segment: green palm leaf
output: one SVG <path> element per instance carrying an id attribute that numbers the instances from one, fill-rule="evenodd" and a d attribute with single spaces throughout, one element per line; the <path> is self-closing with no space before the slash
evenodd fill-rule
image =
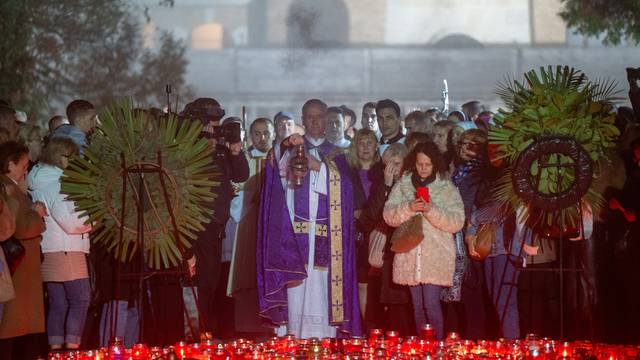
<path id="1" fill-rule="evenodd" d="M 73 157 L 63 176 L 61 184 L 62 192 L 74 201 L 78 211 L 87 214 L 90 220 L 95 223 L 91 241 L 102 244 L 120 261 L 127 261 L 140 251 L 144 251 L 147 264 L 153 268 L 164 268 L 177 265 L 182 259 L 182 252 L 189 248 L 197 236 L 197 232 L 203 229 L 202 224 L 210 221 L 212 213 L 205 205 L 216 196 L 211 189 L 219 186 L 219 174 L 212 161 L 212 150 L 206 140 L 198 138 L 201 128 L 200 122 L 183 122 L 173 115 L 161 120 L 153 119 L 141 112 L 135 111 L 131 100 L 125 100 L 103 110 L 100 114 L 101 123 L 83 157 Z M 121 165 L 122 155 L 129 169 L 138 169 L 145 166 L 161 171 L 178 230 L 176 239 L 158 173 L 128 173 L 126 207 L 122 208 L 121 200 L 123 192 Z M 144 236 L 142 240 L 143 248 L 138 247 L 136 199 L 143 199 Z M 123 238 L 120 238 L 120 223 L 123 210 L 125 215 Z M 157 167 L 159 152 L 161 156 L 162 168 Z"/>
<path id="2" fill-rule="evenodd" d="M 507 76 L 496 88 L 496 93 L 505 104 L 505 108 L 500 108 L 495 117 L 495 125 L 490 128 L 488 138 L 490 143 L 495 149 L 496 159 L 501 159 L 506 162 L 505 174 L 497 180 L 492 190 L 493 198 L 506 209 L 509 205 L 526 209 L 523 215 L 530 223 L 538 224 L 549 223 L 562 218 L 569 222 L 575 222 L 579 212 L 571 208 L 561 210 L 559 215 L 533 209 L 515 194 L 511 178 L 512 169 L 521 152 L 541 135 L 560 135 L 571 136 L 588 152 L 596 167 L 598 163 L 606 159 L 606 155 L 614 145 L 619 133 L 613 124 L 614 118 L 611 105 L 617 98 L 616 82 L 605 80 L 590 81 L 584 73 L 573 68 L 558 65 L 544 67 L 524 73 L 523 80 L 514 80 Z M 559 174 L 544 169 L 540 175 L 539 191 L 548 193 L 557 191 L 558 186 L 563 187 L 573 180 L 571 172 L 564 172 Z M 601 197 L 590 189 L 583 199 L 596 210 L 602 203 Z"/>

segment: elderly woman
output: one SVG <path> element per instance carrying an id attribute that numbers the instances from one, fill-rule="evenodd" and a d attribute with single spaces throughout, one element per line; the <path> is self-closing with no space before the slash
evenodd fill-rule
<path id="1" fill-rule="evenodd" d="M 470 129 L 463 133 L 457 145 L 457 157 L 456 166 L 452 174 L 452 181 L 459 190 L 462 197 L 467 223 L 471 218 L 472 212 L 479 200 L 488 190 L 488 180 L 493 175 L 488 163 L 487 146 L 487 134 L 478 129 Z M 484 290 L 485 282 L 483 265 L 482 261 L 478 260 L 474 249 L 469 248 L 471 255 L 463 264 L 464 276 L 457 277 L 453 287 L 456 291 L 457 300 L 461 300 L 462 307 L 457 309 L 465 313 L 459 315 L 459 319 L 464 319 L 464 324 L 459 324 L 463 330 L 463 337 L 472 339 L 481 338 L 485 333 L 487 318 L 485 309 L 487 301 Z M 456 234 L 456 244 L 459 250 L 464 250 L 463 244 L 465 235 L 462 231 Z M 464 251 L 458 251 L 458 257 L 467 257 Z"/>
<path id="2" fill-rule="evenodd" d="M 456 252 L 452 234 L 460 230 L 464 224 L 464 210 L 462 200 L 458 191 L 452 183 L 442 175 L 448 170 L 439 149 L 433 142 L 419 143 L 409 154 L 404 162 L 402 178 L 395 184 L 385 205 L 383 216 L 386 223 L 391 226 L 397 227 L 419 215 L 424 238 L 417 246 L 404 253 L 396 253 L 393 263 L 393 280 L 396 284 L 409 285 L 413 304 L 416 327 L 420 330 L 428 321 L 435 329 L 436 337 L 441 340 L 444 336 L 444 324 L 440 298 L 441 289 L 452 286 Z M 429 199 L 417 196 L 417 188 L 428 187 Z"/>
<path id="3" fill-rule="evenodd" d="M 391 279 L 394 253 L 390 249 L 390 245 L 387 240 L 382 252 L 383 268 L 370 266 L 367 276 L 367 296 L 364 325 L 369 328 L 381 328 L 394 329 L 403 334 L 413 333 L 413 322 L 408 287 L 394 284 Z M 393 185 L 400 178 L 402 167 L 402 163 L 408 151 L 404 144 L 395 143 L 388 146 L 382 156 L 382 161 L 376 164 L 373 170 L 373 182 L 370 193 L 356 222 L 358 230 L 369 235 L 369 253 L 377 251 L 373 246 L 371 234 L 375 230 L 387 239 L 391 237 L 394 229 L 385 223 L 382 215 L 384 206 Z"/>
<path id="4" fill-rule="evenodd" d="M 0 324 L 0 353 L 7 358 L 11 358 L 12 349 L 18 351 L 26 358 L 34 358 L 38 357 L 37 350 L 32 346 L 27 346 L 23 349 L 14 349 L 14 338 L 29 334 L 35 334 L 44 332 L 44 311 L 42 285 L 40 270 L 40 235 L 44 230 L 44 223 L 42 219 L 46 214 L 46 207 L 40 202 L 33 203 L 27 194 L 25 177 L 29 163 L 29 150 L 26 146 L 14 141 L 9 141 L 0 145 L 0 168 L 2 172 L 0 179 L 5 191 L 4 199 L 9 209 L 16 219 L 15 228 L 12 237 L 20 242 L 25 249 L 25 254 L 13 274 L 13 282 L 15 290 L 15 298 L 4 304 L 2 320 Z"/>
<path id="5" fill-rule="evenodd" d="M 50 215 L 45 219 L 46 229 L 43 234 L 42 247 L 44 258 L 42 265 L 42 276 L 47 288 L 49 309 L 47 320 L 47 334 L 51 349 L 60 349 L 64 343 L 67 349 L 75 349 L 79 347 L 90 299 L 90 286 L 86 258 L 89 251 L 89 233 L 91 226 L 86 223 L 88 219 L 79 215 L 74 208 L 74 203 L 68 200 L 60 191 L 60 179 L 64 170 L 69 164 L 69 158 L 79 154 L 79 149 L 71 138 L 63 137 L 55 137 L 50 140 L 38 164 L 29 172 L 28 183 L 32 197 L 45 203 Z"/>

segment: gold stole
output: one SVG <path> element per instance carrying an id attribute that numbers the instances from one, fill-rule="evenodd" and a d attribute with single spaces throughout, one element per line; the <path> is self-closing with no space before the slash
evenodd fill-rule
<path id="1" fill-rule="evenodd" d="M 331 298 L 332 324 L 344 322 L 343 285 L 343 256 L 342 252 L 343 234 L 342 230 L 341 195 L 341 176 L 337 167 L 333 161 L 333 157 L 329 156 L 326 160 L 328 172 L 329 184 L 329 222 L 331 226 L 330 235 L 331 261 L 330 265 L 331 269 Z"/>

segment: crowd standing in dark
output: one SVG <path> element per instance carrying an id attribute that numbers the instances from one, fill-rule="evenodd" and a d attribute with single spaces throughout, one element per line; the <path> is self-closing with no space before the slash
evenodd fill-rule
<path id="1" fill-rule="evenodd" d="M 188 105 L 207 108 L 217 116 L 206 124 L 201 135 L 210 140 L 221 183 L 211 207 L 215 214 L 185 256 L 198 291 L 198 303 L 179 294 L 162 299 L 177 307 L 162 325 L 173 330 L 158 342 L 173 342 L 185 338 L 183 308 L 199 309 L 201 333 L 212 333 L 214 338 L 263 337 L 293 333 L 301 337 L 367 335 L 371 329 L 398 330 L 402 336 L 416 334 L 429 323 L 440 340 L 453 331 L 468 339 L 497 338 L 515 339 L 530 333 L 558 337 L 559 306 L 558 273 L 549 270 L 558 265 L 557 240 L 544 238 L 512 216 L 490 225 L 496 239 L 487 257 L 480 260 L 474 242 L 479 231 L 487 231 L 488 214 L 495 213 L 489 191 L 501 172 L 501 164 L 492 158 L 487 135 L 494 114 L 476 100 L 446 114 L 437 109 L 404 111 L 390 98 L 364 104 L 359 122 L 355 111 L 344 105 L 330 106 L 314 98 L 303 105 L 300 117 L 289 111 L 255 119 L 248 129 L 248 139 L 220 143 L 211 137 L 215 126 L 240 121 L 232 116 L 223 121 L 223 106 L 213 99 L 201 98 Z M 0 277 L 10 290 L 0 294 L 0 359 L 36 357 L 45 332 L 50 350 L 106 345 L 117 334 L 130 346 L 138 341 L 139 289 L 123 285 L 116 298 L 113 289 L 113 262 L 106 250 L 89 243 L 91 228 L 60 191 L 60 178 L 71 156 L 81 156 L 99 127 L 96 109 L 88 100 L 74 100 L 68 105 L 65 116 L 51 116 L 46 135 L 39 126 L 17 122 L 16 111 L 5 102 L 0 106 L 0 241 L 17 241 L 25 247 L 25 256 L 15 269 L 10 269 L 4 253 L 0 252 Z M 591 306 L 588 327 L 601 329 L 594 334 L 607 341 L 607 331 L 617 334 L 619 341 L 638 341 L 638 289 L 615 274 L 634 278 L 640 253 L 637 215 L 640 210 L 640 123 L 631 108 L 618 108 L 616 124 L 622 134 L 601 190 L 609 206 L 586 217 L 582 243 L 594 243 L 597 251 L 595 267 L 582 274 L 600 290 Z M 424 240 L 408 252 L 396 253 L 390 248 L 394 231 L 415 216 L 420 216 Z M 263 292 L 273 263 L 287 263 L 298 274 L 281 281 L 282 298 L 275 300 Z M 266 222 L 282 221 L 278 228 L 292 238 L 295 254 L 263 251 L 270 246 Z M 309 169 L 300 186 L 292 183 L 289 163 L 303 144 Z M 636 324 L 605 310 L 616 302 Z M 121 320 L 114 334 L 107 324 L 114 310 Z M 569 336 L 587 337 L 581 325 L 575 325 Z M 429 198 L 416 197 L 417 188 L 429 188 Z M 338 292 L 345 292 L 339 307 L 330 302 Z M 331 279 L 339 272 L 341 286 Z M 568 247 L 579 253 L 581 244 Z M 305 134 L 296 129 L 304 124 Z M 353 280 L 354 290 L 345 285 Z"/>

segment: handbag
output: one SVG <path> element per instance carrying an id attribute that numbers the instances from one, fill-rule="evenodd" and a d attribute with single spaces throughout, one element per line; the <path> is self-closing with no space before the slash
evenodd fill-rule
<path id="1" fill-rule="evenodd" d="M 386 244 L 387 236 L 382 232 L 375 228 L 369 235 L 369 252 L 368 261 L 370 265 L 375 268 L 381 268 L 383 265 L 384 248 Z"/>
<path id="2" fill-rule="evenodd" d="M 409 251 L 416 247 L 423 241 L 424 237 L 422 226 L 422 215 L 418 214 L 400 225 L 394 232 L 391 239 L 391 250 L 396 253 L 404 253 Z"/>
<path id="3" fill-rule="evenodd" d="M 11 275 L 13 275 L 23 259 L 26 253 L 25 249 L 21 242 L 14 237 L 11 237 L 5 241 L 0 243 L 2 247 L 6 261 L 7 265 L 9 268 Z"/>
<path id="4" fill-rule="evenodd" d="M 493 223 L 486 223 L 480 225 L 473 240 L 472 244 L 475 250 L 480 256 L 471 256 L 475 260 L 484 260 L 488 256 L 491 251 L 492 246 L 495 241 L 496 237 L 497 226 Z"/>
<path id="5" fill-rule="evenodd" d="M 15 298 L 15 291 L 12 280 L 11 274 L 9 273 L 7 265 L 5 259 L 4 252 L 0 250 L 0 304 L 4 303 Z"/>

